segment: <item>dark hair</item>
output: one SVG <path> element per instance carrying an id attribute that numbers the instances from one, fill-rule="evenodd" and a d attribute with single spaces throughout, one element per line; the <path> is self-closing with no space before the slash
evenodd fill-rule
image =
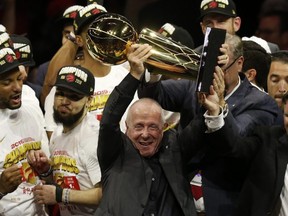
<path id="1" fill-rule="evenodd" d="M 261 87 L 266 91 L 267 91 L 267 79 L 270 67 L 271 59 L 271 57 L 262 46 L 257 43 L 253 41 L 242 41 L 243 45 L 243 49 L 244 63 L 243 61 L 242 71 L 245 72 L 250 69 L 255 69 L 257 73 L 255 80 L 256 84 Z"/>
<path id="2" fill-rule="evenodd" d="M 271 54 L 271 62 L 272 62 L 276 61 L 281 62 L 285 64 L 288 64 L 288 51 L 286 50 L 281 50 L 276 52 L 275 52 Z"/>

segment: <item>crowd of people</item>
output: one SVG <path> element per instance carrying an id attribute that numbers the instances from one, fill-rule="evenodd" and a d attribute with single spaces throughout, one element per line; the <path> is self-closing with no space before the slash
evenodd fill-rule
<path id="1" fill-rule="evenodd" d="M 147 60 L 156 59 L 153 43 L 127 42 L 125 49 L 125 63 L 110 65 L 92 52 L 102 52 L 103 47 L 92 46 L 87 36 L 91 26 L 102 15 L 108 14 L 107 19 L 113 15 L 104 7 L 103 2 L 90 0 L 86 5 L 75 4 L 66 8 L 57 23 L 62 32 L 61 39 L 62 43 L 51 59 L 40 65 L 36 65 L 33 45 L 28 36 L 10 32 L 11 26 L 0 25 L 0 147 L 0 214 L 6 216 L 18 215 L 29 216 L 107 215 L 128 216 L 260 216 L 267 215 L 288 216 L 287 178 L 288 148 L 288 24 L 287 19 L 288 9 L 286 0 L 277 0 L 271 5 L 271 0 L 264 0 L 259 17 L 259 25 L 254 35 L 242 37 L 238 34 L 243 24 L 237 10 L 237 3 L 232 0 L 202 0 L 200 4 L 199 28 L 205 38 L 212 28 L 225 30 L 224 44 L 217 48 L 217 57 L 211 71 L 212 79 L 207 92 L 197 90 L 200 75 L 195 79 L 185 77 L 150 64 Z M 155 32 L 175 45 L 190 50 L 199 58 L 198 68 L 208 67 L 206 44 L 196 46 L 189 32 L 180 26 L 167 21 Z M 105 27 L 98 25 L 96 30 L 107 31 L 110 26 Z M 116 51 L 112 49 L 107 55 L 114 55 Z"/>

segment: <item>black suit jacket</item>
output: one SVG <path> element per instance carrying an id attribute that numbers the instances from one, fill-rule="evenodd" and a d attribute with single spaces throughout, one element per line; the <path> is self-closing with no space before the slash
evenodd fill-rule
<path id="1" fill-rule="evenodd" d="M 240 160 L 245 164 L 247 164 L 247 175 L 244 181 L 233 215 L 238 216 L 258 216 L 271 215 L 279 199 L 284 182 L 284 177 L 286 172 L 288 160 L 288 136 L 282 126 L 259 126 L 254 129 L 252 134 L 246 137 L 240 136 L 239 135 L 234 123 L 229 118 L 225 120 L 225 126 L 216 132 L 206 134 L 204 139 L 198 141 L 198 142 L 206 145 L 206 154 L 214 155 L 214 157 L 219 157 L 229 159 L 235 159 Z M 198 123 L 193 122 L 182 132 L 188 134 L 199 127 L 199 124 L 204 124 L 204 119 L 198 121 Z M 189 143 L 186 139 L 185 143 Z"/>
<path id="2" fill-rule="evenodd" d="M 129 138 L 120 131 L 119 124 L 121 118 L 123 114 L 132 100 L 136 90 L 140 82 L 128 74 L 124 80 L 114 89 L 106 103 L 100 125 L 98 148 L 97 152 L 102 175 L 103 197 L 95 215 L 104 216 L 102 215 L 133 216 L 142 216 L 143 212 L 148 200 L 153 175 L 152 170 L 148 165 L 146 161 L 135 148 Z M 182 166 L 182 152 L 177 142 L 176 132 L 173 130 L 167 130 L 164 134 L 161 144 L 161 150 L 159 150 L 159 161 L 169 184 L 185 216 L 195 216 L 196 212 L 189 184 L 189 179 L 185 177 L 185 167 Z"/>

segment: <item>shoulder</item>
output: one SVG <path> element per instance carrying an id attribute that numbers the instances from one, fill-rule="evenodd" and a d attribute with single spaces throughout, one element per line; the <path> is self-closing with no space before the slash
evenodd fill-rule
<path id="1" fill-rule="evenodd" d="M 122 76 L 126 76 L 129 72 L 129 70 L 125 67 L 122 65 L 115 65 L 111 66 L 111 73 L 115 74 L 113 73 L 115 73 Z"/>
<path id="2" fill-rule="evenodd" d="M 98 136 L 99 132 L 99 127 L 100 123 L 99 122 L 96 118 L 94 113 L 92 112 L 88 112 L 83 120 L 81 124 L 82 124 L 81 129 L 81 137 L 82 135 L 93 136 Z"/>

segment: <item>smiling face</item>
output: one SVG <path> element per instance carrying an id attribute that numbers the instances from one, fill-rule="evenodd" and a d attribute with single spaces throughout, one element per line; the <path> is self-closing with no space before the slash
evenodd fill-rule
<path id="1" fill-rule="evenodd" d="M 15 70 L 8 72 L 5 73 L 0 75 L 0 108 L 3 109 L 7 109 L 5 108 L 12 109 L 18 109 L 21 105 L 21 97 L 23 81 L 23 73 L 18 70 L 20 69 L 16 68 Z"/>
<path id="2" fill-rule="evenodd" d="M 154 155 L 158 151 L 160 143 L 163 137 L 164 121 L 162 110 L 162 108 L 151 99 L 141 99 L 132 105 L 128 113 L 126 123 L 127 129 L 126 134 L 132 141 L 135 147 L 139 150 L 140 154 L 144 157 L 150 157 Z"/>

